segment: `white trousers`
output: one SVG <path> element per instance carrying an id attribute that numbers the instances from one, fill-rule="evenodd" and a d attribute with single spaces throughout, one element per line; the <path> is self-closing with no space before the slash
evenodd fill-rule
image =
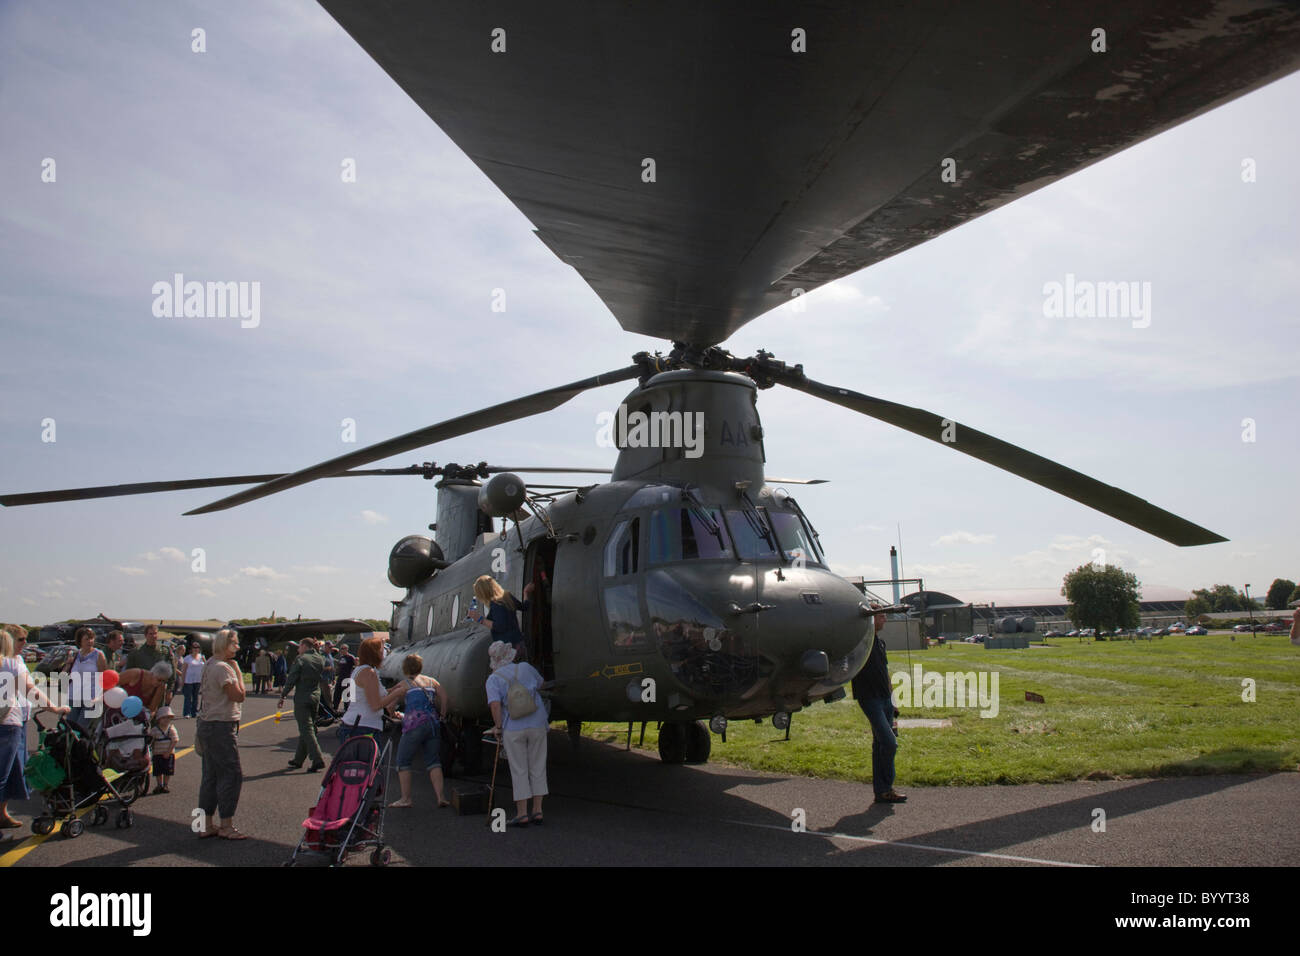
<path id="1" fill-rule="evenodd" d="M 547 749 L 547 728 L 531 728 L 503 732 L 504 745 L 512 779 L 514 800 L 520 801 L 533 797 L 548 794 L 546 771 Z"/>

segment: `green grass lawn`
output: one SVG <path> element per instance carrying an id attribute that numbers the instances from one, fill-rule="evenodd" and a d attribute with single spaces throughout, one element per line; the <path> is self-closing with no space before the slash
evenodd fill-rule
<path id="1" fill-rule="evenodd" d="M 902 717 L 951 718 L 951 728 L 902 729 L 896 762 L 897 786 L 1013 783 L 1298 769 L 1300 762 L 1300 652 L 1286 636 L 1212 635 L 1195 637 L 1172 636 L 1152 641 L 1079 642 L 1069 638 L 1052 639 L 1050 647 L 1015 650 L 986 650 L 980 645 L 957 644 L 918 652 L 890 652 L 891 670 L 911 670 L 918 662 L 928 671 L 997 671 L 999 682 L 999 713 L 983 719 L 977 709 L 903 708 Z M 725 745 L 715 735 L 711 761 L 780 773 L 869 781 L 871 736 L 864 716 L 851 697 L 833 704 L 816 704 L 794 715 L 789 742 L 770 723 L 732 722 Z M 627 725 L 589 725 L 584 731 L 599 739 L 623 741 Z M 1255 702 L 1243 701 L 1244 679 L 1253 679 Z M 645 746 L 654 752 L 657 740 L 654 724 L 647 728 Z M 1042 695 L 1046 703 L 1026 702 L 1026 690 Z"/>

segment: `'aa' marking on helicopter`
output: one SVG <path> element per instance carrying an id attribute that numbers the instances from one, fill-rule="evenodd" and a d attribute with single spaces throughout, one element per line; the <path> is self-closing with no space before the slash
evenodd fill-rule
<path id="1" fill-rule="evenodd" d="M 592 678 L 603 676 L 606 678 L 611 678 L 641 673 L 643 670 L 643 666 L 642 662 L 635 662 L 627 664 L 611 665 L 606 665 L 603 670 L 594 671 L 588 676 Z"/>
<path id="2" fill-rule="evenodd" d="M 743 422 L 738 422 L 734 434 L 729 426 L 728 422 L 724 418 L 722 425 L 719 441 L 720 445 L 748 446 L 749 442 L 746 436 L 747 429 Z"/>

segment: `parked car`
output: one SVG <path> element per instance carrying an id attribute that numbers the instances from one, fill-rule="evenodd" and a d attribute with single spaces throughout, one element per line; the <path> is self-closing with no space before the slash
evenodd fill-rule
<path id="1" fill-rule="evenodd" d="M 44 657 L 36 665 L 36 671 L 47 675 L 58 672 L 67 662 L 70 656 L 76 652 L 76 648 L 70 644 L 64 644 L 45 649 Z"/>
<path id="2" fill-rule="evenodd" d="M 1234 632 L 1239 633 L 1251 633 L 1253 629 L 1250 624 L 1239 624 L 1234 627 Z"/>
<path id="3" fill-rule="evenodd" d="M 1205 627 L 1198 625 L 1194 625 L 1185 632 L 1189 636 L 1194 635 L 1198 636 L 1205 635 L 1209 633 Z"/>
<path id="4" fill-rule="evenodd" d="M 1264 629 L 1268 633 L 1278 633 L 1289 632 L 1290 626 L 1281 622 L 1274 621 L 1266 625 Z"/>

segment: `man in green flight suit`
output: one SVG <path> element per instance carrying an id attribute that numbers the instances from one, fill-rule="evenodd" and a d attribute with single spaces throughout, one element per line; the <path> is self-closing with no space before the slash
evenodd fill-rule
<path id="1" fill-rule="evenodd" d="M 318 772 L 325 765 L 317 737 L 315 722 L 319 710 L 321 677 L 325 669 L 325 659 L 317 652 L 315 639 L 305 638 L 299 643 L 299 651 L 288 673 L 285 687 L 279 700 L 278 710 L 283 710 L 285 700 L 290 692 L 294 691 L 294 714 L 299 730 L 299 741 L 295 756 L 287 765 L 298 770 L 308 757 L 312 760 L 307 772 Z"/>

